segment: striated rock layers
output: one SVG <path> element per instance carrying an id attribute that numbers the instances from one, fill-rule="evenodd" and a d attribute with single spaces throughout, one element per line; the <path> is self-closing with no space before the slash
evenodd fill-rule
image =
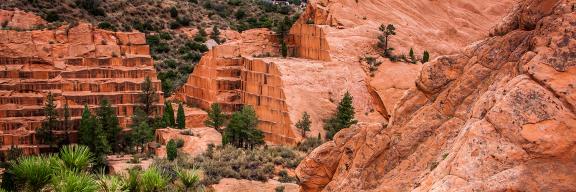
<path id="1" fill-rule="evenodd" d="M 307 9 L 291 29 L 287 39 L 290 58 L 279 58 L 277 40 L 268 32 L 264 34 L 258 30 L 252 30 L 242 33 L 240 37 L 216 47 L 204 56 L 189 79 L 183 91 L 188 103 L 195 104 L 204 109 L 213 103 L 220 103 L 228 113 L 237 110 L 244 105 L 254 106 L 261 121 L 259 126 L 265 133 L 267 142 L 279 144 L 294 144 L 302 139 L 294 126 L 304 112 L 308 112 L 312 120 L 312 129 L 307 136 L 323 135 L 322 122 L 332 114 L 343 94 L 347 91 L 353 95 L 357 119 L 362 121 L 385 122 L 394 106 L 407 89 L 411 88 L 421 66 L 386 63 L 381 64 L 381 71 L 390 68 L 396 70 L 380 72 L 376 76 L 386 76 L 385 80 L 372 82 L 358 58 L 368 54 L 376 54 L 375 46 L 379 28 L 381 23 L 393 23 L 399 28 L 397 37 L 390 42 L 400 51 L 407 51 L 410 45 L 419 50 L 426 48 L 434 55 L 454 52 L 466 44 L 480 39 L 488 34 L 489 26 L 494 25 L 496 19 L 505 14 L 503 10 L 509 6 L 511 1 L 492 0 L 479 2 L 458 1 L 444 2 L 433 1 L 341 0 L 336 1 L 320 0 L 309 1 Z M 416 9 L 429 10 L 430 17 L 423 17 Z M 408 71 L 406 75 L 397 75 L 404 71 Z M 392 77 L 400 77 L 406 79 L 396 79 Z"/>
<path id="2" fill-rule="evenodd" d="M 154 111 L 159 114 L 162 112 L 163 100 L 161 96 L 160 82 L 156 78 L 156 74 L 143 33 L 112 32 L 96 29 L 88 24 L 82 23 L 75 26 L 65 26 L 52 30 L 17 31 L 11 30 L 0 30 L 0 142 L 2 146 L 1 150 L 5 151 L 12 145 L 16 145 L 26 150 L 27 154 L 40 152 L 41 147 L 35 138 L 35 130 L 41 127 L 44 116 L 43 106 L 47 95 L 50 91 L 54 95 L 59 115 L 63 116 L 63 107 L 66 102 L 70 106 L 71 121 L 68 126 L 62 123 L 61 130 L 57 130 L 57 135 L 63 135 L 65 129 L 72 130 L 70 140 L 75 141 L 75 130 L 78 126 L 83 107 L 86 103 L 91 109 L 97 108 L 103 98 L 108 99 L 116 110 L 122 127 L 127 127 L 130 118 L 139 102 L 140 87 L 145 77 L 150 77 L 157 91 L 159 100 Z"/>
<path id="3" fill-rule="evenodd" d="M 576 17 L 574 0 L 525 0 L 520 2 L 506 18 L 491 31 L 492 36 L 467 47 L 458 54 L 440 57 L 424 65 L 416 81 L 416 86 L 405 94 L 394 109 L 388 127 L 378 124 L 362 123 L 339 132 L 333 141 L 326 143 L 315 150 L 300 164 L 296 171 L 304 191 L 576 191 L 576 71 Z"/>

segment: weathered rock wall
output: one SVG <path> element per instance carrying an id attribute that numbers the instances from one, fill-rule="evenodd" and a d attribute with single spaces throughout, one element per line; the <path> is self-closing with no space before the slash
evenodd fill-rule
<path id="1" fill-rule="evenodd" d="M 45 21 L 40 17 L 31 13 L 28 13 L 17 9 L 12 11 L 10 10 L 0 10 L 0 27 L 3 27 L 17 29 L 31 29 L 35 27 L 42 26 L 47 24 L 47 22 Z"/>
<path id="2" fill-rule="evenodd" d="M 270 62 L 266 62 L 262 59 L 252 57 L 253 55 L 265 53 L 278 54 L 277 46 L 271 42 L 274 38 L 269 31 L 255 30 L 250 30 L 241 34 L 243 38 L 237 41 L 215 47 L 203 56 L 200 62 L 190 76 L 183 90 L 186 102 L 204 109 L 209 109 L 211 104 L 218 103 L 224 111 L 229 113 L 240 110 L 245 105 L 249 105 L 254 108 L 259 119 L 258 128 L 264 132 L 266 141 L 277 144 L 295 144 L 298 140 L 294 133 L 287 109 L 281 78 L 277 66 Z M 256 42 L 254 36 L 261 36 Z"/>
<path id="3" fill-rule="evenodd" d="M 122 127 L 127 127 L 130 123 L 130 117 L 138 105 L 141 85 L 145 77 L 150 77 L 157 92 L 159 100 L 156 104 L 155 113 L 162 114 L 163 99 L 161 95 L 160 82 L 156 78 L 156 74 L 143 33 L 110 32 L 93 28 L 90 24 L 81 23 L 75 26 L 64 26 L 54 30 L 40 30 L 26 31 L 0 30 L 0 139 L 2 146 L 1 150 L 5 151 L 13 144 L 25 149 L 27 153 L 38 153 L 41 148 L 35 138 L 35 130 L 41 127 L 44 116 L 43 108 L 47 94 L 51 92 L 55 97 L 58 112 L 62 116 L 65 102 L 70 106 L 71 122 L 67 129 L 72 130 L 70 139 L 74 142 L 76 138 L 76 134 L 74 130 L 78 127 L 83 105 L 87 105 L 92 109 L 96 109 L 103 99 L 108 99 L 116 110 Z M 62 124 L 57 134 L 63 136 L 66 127 Z"/>
<path id="4" fill-rule="evenodd" d="M 471 45 L 459 54 L 441 57 L 430 63 L 425 64 L 416 81 L 417 86 L 404 95 L 393 112 L 389 126 L 363 123 L 339 132 L 333 140 L 313 151 L 296 169 L 304 191 L 576 191 L 576 175 L 573 171 L 576 167 L 576 117 L 574 97 L 576 91 L 574 87 L 576 71 L 576 38 L 576 16 L 574 12 L 575 0 L 526 0 L 521 2 L 505 20 L 493 30 L 493 36 Z"/>
<path id="5" fill-rule="evenodd" d="M 293 52 L 292 54 L 294 57 L 325 61 L 330 61 L 330 48 L 323 28 L 318 25 L 302 23 L 303 22 L 296 22 L 290 30 L 287 42 L 293 46 Z"/>

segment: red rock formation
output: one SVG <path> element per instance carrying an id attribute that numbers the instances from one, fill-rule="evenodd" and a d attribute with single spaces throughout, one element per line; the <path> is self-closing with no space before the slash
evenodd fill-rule
<path id="1" fill-rule="evenodd" d="M 45 21 L 40 17 L 31 13 L 28 13 L 17 9 L 13 11 L 5 10 L 0 10 L 0 27 L 5 27 L 9 28 L 26 30 L 28 29 L 32 29 L 35 27 L 44 26 L 48 23 Z"/>
<path id="2" fill-rule="evenodd" d="M 69 128 L 73 130 L 77 128 L 84 104 L 88 105 L 92 109 L 97 107 L 102 99 L 108 99 L 116 110 L 122 127 L 126 127 L 137 103 L 139 98 L 140 86 L 145 77 L 151 77 L 160 99 L 157 104 L 156 113 L 162 113 L 163 100 L 161 96 L 160 83 L 156 78 L 156 74 L 143 33 L 131 33 L 106 31 L 93 28 L 90 24 L 83 23 L 71 27 L 63 26 L 54 30 L 15 31 L 11 30 L 0 30 L 0 139 L 2 146 L 1 150 L 5 151 L 12 145 L 17 145 L 25 149 L 29 153 L 37 153 L 40 149 L 35 138 L 35 130 L 40 127 L 44 117 L 43 107 L 47 93 L 52 92 L 55 96 L 57 108 L 61 116 L 64 104 L 69 103 L 72 123 Z M 75 131 L 72 131 L 71 141 L 75 141 Z M 59 135 L 64 133 L 64 125 L 61 130 L 57 131 Z"/>
<path id="3" fill-rule="evenodd" d="M 212 128 L 204 127 L 199 128 L 185 129 L 173 129 L 169 128 L 163 129 L 157 129 L 155 133 L 156 137 L 156 143 L 160 144 L 161 146 L 155 149 L 155 154 L 159 157 L 166 157 L 166 146 L 169 140 L 178 140 L 180 139 L 184 141 L 184 145 L 180 149 L 180 151 L 192 157 L 194 157 L 201 154 L 207 150 L 209 144 L 213 144 L 216 146 L 221 145 L 222 137 L 219 132 Z M 185 132 L 189 132 L 189 135 L 185 134 Z"/>
<path id="4" fill-rule="evenodd" d="M 389 126 L 362 123 L 339 132 L 334 139 L 315 150 L 300 164 L 296 171 L 304 191 L 576 191 L 576 174 L 572 170 L 576 169 L 576 120 L 575 108 L 576 58 L 576 16 L 574 12 L 575 0 L 526 0 L 519 3 L 508 16 L 492 32 L 493 36 L 473 44 L 458 54 L 440 57 L 431 63 L 425 64 L 416 81 L 416 87 L 407 92 L 393 110 Z"/>
<path id="5" fill-rule="evenodd" d="M 227 42 L 206 54 L 189 79 L 186 88 L 187 101 L 196 104 L 205 109 L 213 102 L 224 104 L 227 111 L 231 112 L 246 104 L 255 106 L 261 120 L 260 127 L 266 134 L 266 140 L 273 143 L 293 144 L 302 139 L 294 126 L 304 112 L 308 112 L 313 122 L 311 131 L 308 135 L 323 134 L 322 124 L 332 113 L 344 93 L 348 91 L 353 95 L 356 112 L 356 118 L 363 121 L 384 122 L 398 100 L 406 90 L 413 87 L 413 81 L 421 67 L 388 63 L 382 65 L 383 70 L 394 67 L 395 71 L 378 72 L 378 76 L 389 76 L 371 82 L 358 59 L 366 54 L 374 54 L 379 24 L 384 23 L 392 23 L 397 25 L 399 33 L 392 43 L 401 51 L 411 45 L 421 51 L 425 46 L 433 55 L 453 52 L 468 43 L 477 40 L 486 35 L 489 27 L 495 23 L 494 19 L 503 15 L 502 7 L 507 8 L 511 2 L 494 0 L 470 3 L 459 1 L 449 3 L 429 1 L 423 2 L 413 2 L 414 8 L 394 6 L 405 2 L 396 1 L 392 2 L 380 0 L 357 1 L 349 0 L 329 1 L 319 0 L 310 2 L 307 9 L 291 29 L 288 38 L 289 54 L 297 58 L 254 58 L 253 56 L 268 52 L 277 57 L 279 48 L 271 37 L 269 41 L 258 40 L 261 36 L 251 32 L 243 33 L 241 38 Z M 260 76 L 258 81 L 251 79 L 241 79 L 253 69 L 246 67 L 254 65 Z M 428 19 L 415 13 L 414 9 L 435 10 Z M 408 75 L 396 75 L 404 71 L 409 71 Z M 267 83 L 265 77 L 274 79 L 271 83 Z M 438 43 L 449 37 L 447 43 Z M 389 10 L 399 14 L 386 14 Z M 244 94 L 248 88 L 252 90 L 249 94 Z M 453 17 L 458 12 L 461 18 Z M 264 99 L 268 101 L 257 102 Z"/>

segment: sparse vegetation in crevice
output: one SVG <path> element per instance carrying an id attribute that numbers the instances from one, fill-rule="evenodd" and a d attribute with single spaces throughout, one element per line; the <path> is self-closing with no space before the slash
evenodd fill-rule
<path id="1" fill-rule="evenodd" d="M 360 61 L 365 61 L 368 66 L 368 69 L 371 77 L 373 77 L 375 72 L 377 71 L 379 66 L 380 66 L 382 62 L 380 61 L 375 57 L 367 55 L 367 56 L 362 57 L 361 56 Z"/>
<path id="2" fill-rule="evenodd" d="M 424 51 L 422 58 L 418 58 L 418 57 L 415 53 L 413 48 L 410 48 L 409 52 L 407 57 L 404 53 L 398 55 L 394 53 L 394 48 L 390 46 L 390 38 L 396 34 L 396 29 L 394 25 L 390 24 L 386 25 L 382 24 L 379 28 L 381 35 L 378 36 L 378 40 L 377 47 L 382 50 L 381 56 L 387 58 L 393 62 L 403 62 L 415 64 L 419 61 L 422 63 L 428 62 L 429 58 L 429 54 L 428 51 Z"/>
<path id="3" fill-rule="evenodd" d="M 304 152 L 309 153 L 316 148 L 322 144 L 323 144 L 323 141 L 319 133 L 318 137 L 310 137 L 306 138 L 299 143 L 296 148 L 298 150 Z"/>

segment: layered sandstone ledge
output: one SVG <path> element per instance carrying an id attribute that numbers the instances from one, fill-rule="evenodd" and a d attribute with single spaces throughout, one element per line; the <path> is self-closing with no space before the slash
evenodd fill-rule
<path id="1" fill-rule="evenodd" d="M 425 64 L 416 81 L 416 87 L 407 92 L 393 110 L 389 126 L 364 122 L 339 132 L 334 139 L 313 151 L 299 166 L 296 171 L 304 191 L 576 191 L 576 175 L 572 170 L 576 169 L 576 117 L 575 106 L 576 58 L 573 53 L 576 49 L 576 19 L 573 0 L 524 0 L 492 32 L 493 36 L 471 45 L 459 54 L 440 57 L 431 63 Z"/>
<path id="2" fill-rule="evenodd" d="M 434 55 L 454 52 L 469 43 L 487 36 L 489 27 L 504 14 L 503 8 L 509 7 L 510 1 L 488 1 L 470 3 L 466 1 L 447 2 L 409 2 L 414 8 L 399 7 L 394 5 L 407 2 L 391 2 L 380 0 L 359 1 L 349 0 L 330 1 L 317 0 L 310 1 L 306 10 L 292 27 L 287 38 L 290 58 L 284 59 L 278 57 L 278 45 L 270 33 L 264 34 L 252 30 L 242 33 L 241 37 L 216 47 L 204 56 L 189 79 L 184 91 L 188 102 L 207 110 L 211 103 L 220 103 L 227 112 L 236 111 L 244 105 L 251 105 L 255 107 L 261 120 L 260 127 L 266 134 L 266 140 L 272 143 L 293 144 L 302 139 L 294 126 L 304 112 L 308 112 L 313 120 L 311 135 L 323 134 L 322 124 L 332 113 L 344 93 L 348 91 L 353 95 L 356 112 L 356 118 L 362 121 L 385 122 L 400 97 L 409 89 L 414 87 L 414 81 L 421 66 L 384 62 L 373 82 L 369 77 L 359 59 L 365 55 L 378 53 L 374 48 L 377 38 L 379 25 L 383 23 L 394 23 L 398 29 L 398 35 L 390 42 L 401 51 L 407 51 L 410 46 L 423 51 L 425 47 Z M 414 12 L 415 8 L 434 9 L 430 18 L 424 18 Z M 270 55 L 276 57 L 254 57 L 263 55 Z M 398 14 L 386 14 L 394 11 Z"/>
<path id="3" fill-rule="evenodd" d="M 83 107 L 86 103 L 91 109 L 96 109 L 104 97 L 108 99 L 116 110 L 122 127 L 127 127 L 130 123 L 130 118 L 138 104 L 141 84 L 145 77 L 150 77 L 157 92 L 159 100 L 156 104 L 155 113 L 161 114 L 163 103 L 159 80 L 156 79 L 156 74 L 143 33 L 133 32 L 114 32 L 97 29 L 87 23 L 81 23 L 74 26 L 63 26 L 53 30 L 36 30 L 28 31 L 0 30 L 0 119 L 2 150 L 6 150 L 12 145 L 16 145 L 25 149 L 27 153 L 37 153 L 40 149 L 35 138 L 35 130 L 41 127 L 44 116 L 43 107 L 48 91 L 54 94 L 59 115 L 63 114 L 62 108 L 66 102 L 70 106 L 71 120 L 69 127 L 72 131 L 70 138 L 73 143 L 76 139 L 75 130 L 78 126 Z M 64 128 L 61 129 L 57 134 L 64 134 Z"/>
<path id="4" fill-rule="evenodd" d="M 328 46 L 320 28 L 313 25 L 304 25 L 299 23 L 300 27 L 292 29 L 288 39 L 291 48 L 289 53 L 301 58 L 278 58 L 278 46 L 274 35 L 269 31 L 259 29 L 247 31 L 241 34 L 242 38 L 215 47 L 204 55 L 182 90 L 183 98 L 189 103 L 207 110 L 212 103 L 219 103 L 226 112 L 238 111 L 243 105 L 249 105 L 254 107 L 260 120 L 258 126 L 265 134 L 266 141 L 275 144 L 295 144 L 302 139 L 294 125 L 305 111 L 310 114 L 314 123 L 311 132 L 307 135 L 323 134 L 322 123 L 332 112 L 338 101 L 346 91 L 350 91 L 355 97 L 355 105 L 362 106 L 357 108 L 359 118 L 382 120 L 382 116 L 376 112 L 364 80 L 363 72 L 359 66 L 348 67 L 336 62 L 331 62 L 328 51 Z"/>

